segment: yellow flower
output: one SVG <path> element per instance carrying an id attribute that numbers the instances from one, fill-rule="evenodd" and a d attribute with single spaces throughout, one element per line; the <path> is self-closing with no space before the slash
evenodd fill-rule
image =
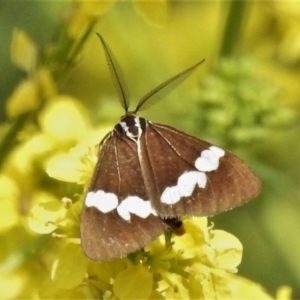
<path id="1" fill-rule="evenodd" d="M 84 280 L 86 282 L 89 292 L 98 298 L 104 295 L 110 295 L 119 299 L 152 299 L 155 295 L 156 299 L 177 299 L 208 298 L 215 297 L 236 299 L 232 296 L 241 292 L 237 289 L 247 288 L 245 282 L 238 277 L 233 277 L 232 273 L 240 262 L 241 256 L 241 245 L 238 240 L 231 235 L 207 226 L 207 218 L 184 219 L 184 226 L 186 230 L 186 234 L 182 236 L 173 236 L 171 243 L 166 245 L 162 235 L 143 250 L 131 255 L 131 260 L 125 258 L 104 263 L 88 261 L 84 256 L 82 249 L 78 244 L 68 243 L 53 266 L 52 277 L 52 293 L 60 296 L 60 288 L 69 293 L 73 289 L 77 290 Z M 65 273 L 75 261 L 80 263 L 81 267 L 68 277 Z M 260 289 L 255 283 L 255 294 L 259 294 Z M 89 279 L 84 279 L 87 272 Z"/>
<path id="2" fill-rule="evenodd" d="M 114 281 L 113 288 L 114 295 L 120 300 L 131 299 L 148 299 L 152 293 L 153 285 L 153 276 L 145 265 L 140 264 L 136 266 L 131 266 L 121 271 L 116 277 Z"/>
<path id="3" fill-rule="evenodd" d="M 17 200 L 19 196 L 20 192 L 18 187 L 14 180 L 6 175 L 2 174 L 0 176 L 0 232 L 6 231 L 17 224 L 19 219 L 18 206 Z"/>
<path id="4" fill-rule="evenodd" d="M 87 128 L 81 131 L 82 127 L 76 130 L 76 126 L 79 126 L 72 123 L 77 121 L 76 114 L 69 116 L 70 122 L 69 126 L 65 124 L 66 128 L 60 131 L 58 125 L 56 132 L 55 124 L 54 129 L 51 124 L 55 120 L 60 120 L 54 112 L 52 116 L 48 121 L 49 127 L 48 133 L 53 136 L 66 142 L 66 139 L 80 140 L 80 144 L 72 148 L 68 152 L 64 151 L 58 152 L 47 160 L 46 166 L 46 170 L 49 176 L 61 181 L 74 182 L 80 184 L 87 184 L 90 179 L 97 160 L 99 148 L 99 144 L 104 137 L 111 129 L 111 127 L 102 127 L 96 130 L 87 130 Z M 73 137 L 68 135 L 69 131 L 71 131 L 70 135 L 74 135 Z M 68 113 L 71 113 L 68 106 Z M 63 123 L 64 117 L 63 116 L 62 121 Z"/>
<path id="5" fill-rule="evenodd" d="M 279 288 L 276 295 L 276 299 L 279 300 L 287 300 L 292 299 L 292 289 L 290 287 L 286 286 L 283 286 Z"/>
<path id="6" fill-rule="evenodd" d="M 168 19 L 169 11 L 169 5 L 167 0 L 146 1 L 144 0 L 137 0 L 135 1 L 134 2 L 134 6 L 136 10 L 137 13 L 144 17 L 145 21 L 148 23 L 153 26 L 161 26 L 166 24 Z"/>
<path id="7" fill-rule="evenodd" d="M 50 233 L 57 229 L 57 225 L 65 216 L 67 212 L 67 208 L 63 206 L 61 202 L 50 194 L 44 192 L 40 192 L 35 194 L 33 200 L 36 204 L 32 207 L 28 217 L 28 222 L 29 228 L 33 231 L 41 234 L 45 234 Z"/>
<path id="8" fill-rule="evenodd" d="M 8 99 L 7 106 L 7 115 L 12 118 L 14 118 L 22 114 L 30 112 L 38 108 L 41 103 L 38 93 L 38 88 L 35 80 L 25 80 L 20 83 L 14 91 L 10 98 Z"/>
<path id="9" fill-rule="evenodd" d="M 23 114 L 35 111 L 40 107 L 43 99 L 48 99 L 52 97 L 56 94 L 56 89 L 50 74 L 47 69 L 41 69 L 36 72 L 34 76 L 33 76 L 20 82 L 7 101 L 7 105 L 6 109 L 7 115 L 11 118 L 15 118 Z"/>
<path id="10" fill-rule="evenodd" d="M 25 32 L 17 29 L 13 30 L 13 35 L 11 47 L 11 54 L 13 63 L 21 69 L 28 73 L 28 74 L 32 74 L 32 73 L 36 67 L 37 59 L 37 51 L 36 46 L 27 35 Z"/>
<path id="11" fill-rule="evenodd" d="M 46 170 L 49 176 L 62 181 L 71 182 L 75 182 L 79 184 L 87 184 L 89 181 L 97 160 L 97 152 L 96 147 L 91 147 L 83 146 L 79 145 L 71 149 L 68 153 L 64 153 L 58 154 L 54 156 L 48 160 Z"/>
<path id="12" fill-rule="evenodd" d="M 60 95 L 53 99 L 44 109 L 39 116 L 39 119 L 42 131 L 60 143 L 77 142 L 83 139 L 88 129 L 89 125 L 87 113 L 84 107 L 77 101 L 73 98 L 69 96 Z"/>
<path id="13" fill-rule="evenodd" d="M 90 179 L 97 160 L 98 146 L 100 142 L 105 135 L 111 128 L 106 127 L 91 131 L 87 112 L 83 106 L 75 99 L 68 96 L 58 96 L 50 104 L 45 107 L 39 118 L 43 134 L 46 138 L 52 141 L 52 150 L 53 154 L 48 156 L 45 161 L 45 168 L 49 176 L 62 181 L 73 182 L 80 184 L 86 184 Z"/>
<path id="14" fill-rule="evenodd" d="M 68 22 L 68 35 L 74 39 L 78 39 L 82 37 L 88 30 L 92 25 L 96 23 L 97 19 L 108 11 L 114 3 L 116 1 L 112 1 L 88 0 L 90 1 L 82 0 L 74 1 L 76 7 L 70 15 Z"/>
<path id="15" fill-rule="evenodd" d="M 18 273 L 12 274 L 2 273 L 4 274 L 0 274 L 0 298 L 3 299 L 16 299 L 20 295 L 26 284 L 26 281 L 22 273 Z"/>

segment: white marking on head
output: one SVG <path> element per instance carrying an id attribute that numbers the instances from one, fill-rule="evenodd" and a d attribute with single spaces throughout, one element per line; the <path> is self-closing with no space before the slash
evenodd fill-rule
<path id="1" fill-rule="evenodd" d="M 119 122 L 125 133 L 127 134 L 127 131 L 128 133 L 129 128 L 126 123 L 127 122 Z"/>
<path id="2" fill-rule="evenodd" d="M 129 196 L 121 202 L 117 209 L 118 214 L 126 221 L 130 221 L 131 218 L 130 213 L 134 214 L 142 218 L 146 218 L 151 214 L 155 214 L 153 213 L 154 211 L 156 215 L 156 213 L 152 207 L 150 201 L 146 201 L 136 196 Z"/>
<path id="3" fill-rule="evenodd" d="M 138 143 L 142 134 L 142 130 L 140 122 L 140 118 L 139 117 L 135 117 L 135 124 L 138 129 L 138 133 L 137 136 L 132 136 L 135 138 L 137 138 Z"/>
<path id="4" fill-rule="evenodd" d="M 107 213 L 113 210 L 118 207 L 118 199 L 116 195 L 112 193 L 107 193 L 101 190 L 99 190 L 95 192 L 89 192 L 86 197 L 85 201 L 85 205 L 88 207 L 94 207 L 96 208 L 103 213 Z"/>
<path id="5" fill-rule="evenodd" d="M 172 186 L 174 187 L 167 187 L 164 191 L 161 196 L 161 202 L 166 204 L 171 205 L 177 203 L 180 199 L 181 198 L 178 187 L 176 186 Z"/>
<path id="6" fill-rule="evenodd" d="M 224 156 L 225 152 L 225 151 L 220 148 L 213 146 L 209 147 L 211 148 L 202 151 L 199 158 L 195 161 L 195 166 L 199 171 L 206 172 L 217 170 L 219 166 L 219 161 L 220 157 Z"/>
<path id="7" fill-rule="evenodd" d="M 135 117 L 135 120 L 134 118 L 136 126 L 139 128 L 141 128 L 140 122 L 140 118 L 139 117 Z"/>
<path id="8" fill-rule="evenodd" d="M 142 130 L 140 122 L 140 118 L 138 117 L 134 117 L 134 127 L 136 127 L 137 131 L 138 132 L 133 131 L 133 125 L 130 125 L 130 127 L 127 126 L 126 122 L 122 121 L 118 123 L 121 125 L 121 126 L 127 137 L 135 142 L 139 141 L 139 140 L 141 136 L 143 131 Z"/>

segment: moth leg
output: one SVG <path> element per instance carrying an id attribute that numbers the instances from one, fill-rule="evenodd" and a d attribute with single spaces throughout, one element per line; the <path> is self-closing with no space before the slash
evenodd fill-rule
<path id="1" fill-rule="evenodd" d="M 181 220 L 181 218 L 177 217 L 173 217 L 175 218 L 160 219 L 166 224 L 167 224 L 169 228 L 174 234 L 179 235 L 179 236 L 184 234 L 185 232 L 185 230 L 183 224 Z"/>

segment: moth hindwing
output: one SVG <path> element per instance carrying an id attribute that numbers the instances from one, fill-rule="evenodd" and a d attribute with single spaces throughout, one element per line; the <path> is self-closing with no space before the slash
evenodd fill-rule
<path id="1" fill-rule="evenodd" d="M 94 260 L 109 260 L 125 256 L 130 253 L 142 248 L 168 228 L 180 231 L 181 224 L 180 216 L 185 215 L 202 216 L 213 215 L 243 204 L 258 194 L 260 189 L 260 183 L 258 179 L 247 165 L 233 154 L 166 125 L 156 124 L 146 119 L 137 116 L 137 112 L 150 106 L 159 101 L 189 76 L 203 61 L 198 63 L 166 81 L 145 95 L 139 102 L 133 112 L 129 111 L 129 96 L 121 70 L 115 57 L 103 38 L 99 35 L 112 76 L 125 114 L 103 142 L 100 150 L 98 159 L 81 214 L 81 240 L 84 251 L 88 257 Z"/>

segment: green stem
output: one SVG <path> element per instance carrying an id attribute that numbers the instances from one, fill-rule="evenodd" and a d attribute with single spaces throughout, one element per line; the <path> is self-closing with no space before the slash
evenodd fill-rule
<path id="1" fill-rule="evenodd" d="M 61 69 L 59 73 L 57 73 L 55 77 L 59 85 L 62 79 L 66 77 L 69 71 L 74 65 L 76 63 L 76 59 L 78 55 L 86 41 L 92 31 L 92 30 L 97 22 L 96 18 L 90 25 L 83 36 L 82 37 L 77 43 L 73 43 L 72 48 L 71 46 L 68 52 L 69 52 L 69 54 L 62 69 Z"/>
<path id="2" fill-rule="evenodd" d="M 231 56 L 239 44 L 240 38 L 242 31 L 242 27 L 245 16 L 246 11 L 247 11 L 246 7 L 249 3 L 244 0 L 237 1 L 233 0 L 229 4 L 229 10 L 224 32 L 223 39 L 220 52 L 220 56 L 222 57 L 226 56 L 227 57 Z"/>

